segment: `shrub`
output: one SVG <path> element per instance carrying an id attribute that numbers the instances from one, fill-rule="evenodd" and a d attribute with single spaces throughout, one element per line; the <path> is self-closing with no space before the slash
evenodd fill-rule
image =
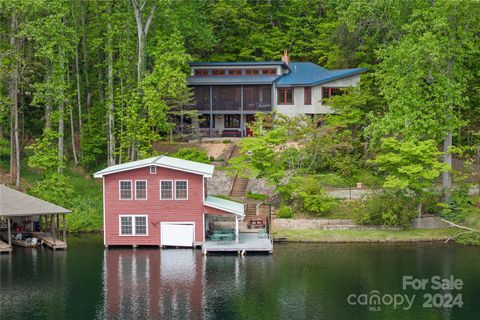
<path id="1" fill-rule="evenodd" d="M 267 195 L 263 194 L 252 193 L 250 190 L 247 194 L 247 198 L 254 200 L 265 200 L 269 197 Z"/>
<path id="2" fill-rule="evenodd" d="M 196 148 L 181 148 L 174 154 L 171 156 L 178 158 L 193 161 L 204 163 L 210 163 L 210 160 L 206 152 Z"/>
<path id="3" fill-rule="evenodd" d="M 417 214 L 416 208 L 417 208 L 416 202 L 411 198 L 398 193 L 380 192 L 368 196 L 363 199 L 359 208 L 359 223 L 363 224 L 372 225 L 397 226 L 409 226 L 411 221 Z"/>
<path id="4" fill-rule="evenodd" d="M 462 233 L 458 235 L 455 239 L 456 242 L 465 245 L 480 245 L 480 232 L 465 232 L 467 233 Z"/>
<path id="5" fill-rule="evenodd" d="M 283 206 L 279 208 L 277 216 L 280 218 L 288 219 L 293 217 L 294 213 L 292 208 L 288 206 Z"/>

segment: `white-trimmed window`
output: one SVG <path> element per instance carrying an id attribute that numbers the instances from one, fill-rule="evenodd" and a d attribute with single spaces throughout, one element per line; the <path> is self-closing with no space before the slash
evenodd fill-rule
<path id="1" fill-rule="evenodd" d="M 135 183 L 135 199 L 138 200 L 147 200 L 147 181 L 145 180 L 136 180 Z"/>
<path id="2" fill-rule="evenodd" d="M 160 199 L 163 200 L 172 200 L 173 198 L 173 181 L 171 180 L 161 180 L 160 183 Z"/>
<path id="3" fill-rule="evenodd" d="M 152 166 L 154 165 L 150 166 L 150 174 L 156 174 L 156 166 Z"/>
<path id="4" fill-rule="evenodd" d="M 119 196 L 120 200 L 132 200 L 132 181 L 130 180 L 120 180 L 119 183 Z"/>
<path id="5" fill-rule="evenodd" d="M 186 180 L 176 180 L 175 183 L 175 199 L 178 200 L 187 200 L 188 198 L 188 181 Z"/>
<path id="6" fill-rule="evenodd" d="M 148 217 L 145 215 L 120 215 L 119 228 L 120 228 L 119 233 L 122 236 L 148 236 Z"/>

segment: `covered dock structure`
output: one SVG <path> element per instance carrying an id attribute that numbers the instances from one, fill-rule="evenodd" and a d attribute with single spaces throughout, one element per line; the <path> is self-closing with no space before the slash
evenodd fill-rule
<path id="1" fill-rule="evenodd" d="M 24 193 L 0 184 L 0 234 L 3 239 L 0 243 L 0 252 L 12 252 L 12 242 L 14 236 L 21 232 L 29 233 L 39 241 L 54 250 L 67 248 L 66 239 L 66 223 L 65 214 L 71 213 L 71 211 L 62 207 Z"/>

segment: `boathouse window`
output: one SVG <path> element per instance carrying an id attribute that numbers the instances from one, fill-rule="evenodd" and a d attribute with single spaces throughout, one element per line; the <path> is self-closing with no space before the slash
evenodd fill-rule
<path id="1" fill-rule="evenodd" d="M 160 199 L 163 200 L 172 200 L 173 198 L 173 181 L 171 180 L 161 180 L 160 183 Z"/>
<path id="2" fill-rule="evenodd" d="M 304 87 L 304 104 L 306 105 L 310 105 L 312 104 L 311 95 L 312 92 L 311 87 Z"/>
<path id="3" fill-rule="evenodd" d="M 147 200 L 147 181 L 145 180 L 136 180 L 135 183 L 135 199 L 138 200 Z"/>
<path id="4" fill-rule="evenodd" d="M 119 196 L 121 200 L 132 200 L 132 181 L 128 180 L 120 180 L 119 183 Z"/>
<path id="5" fill-rule="evenodd" d="M 175 183 L 175 199 L 178 200 L 187 200 L 188 198 L 188 181 L 186 180 L 176 180 Z"/>
<path id="6" fill-rule="evenodd" d="M 148 231 L 147 216 L 145 215 L 120 215 L 120 236 L 137 236 L 148 235 Z"/>
<path id="7" fill-rule="evenodd" d="M 281 104 L 293 104 L 293 88 L 279 88 L 278 91 L 278 103 Z"/>
<path id="8" fill-rule="evenodd" d="M 150 166 L 150 174 L 156 174 L 156 166 Z"/>

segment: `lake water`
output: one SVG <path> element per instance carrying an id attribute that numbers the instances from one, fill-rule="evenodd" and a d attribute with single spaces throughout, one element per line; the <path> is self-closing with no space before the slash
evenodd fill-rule
<path id="1" fill-rule="evenodd" d="M 371 245 L 363 244 L 296 244 L 276 245 L 273 255 L 221 256 L 202 256 L 200 250 L 178 249 L 103 249 L 101 238 L 97 236 L 69 237 L 69 250 L 53 252 L 47 248 L 33 249 L 14 248 L 13 255 L 3 254 L 0 258 L 0 319 L 263 319 L 480 319 L 480 248 L 438 244 Z M 432 289 L 430 282 L 424 290 L 402 289 L 402 276 L 424 279 L 437 275 L 444 279 L 452 275 L 463 282 L 460 290 Z M 406 303 L 395 307 L 388 296 L 397 299 L 400 295 L 415 296 L 409 310 L 404 310 Z M 361 294 L 376 294 L 382 299 L 379 304 L 364 305 Z M 460 308 L 458 299 L 452 308 L 438 307 L 449 300 L 449 294 L 455 297 L 460 293 L 463 304 Z M 424 294 L 431 294 L 437 307 L 424 307 Z"/>

